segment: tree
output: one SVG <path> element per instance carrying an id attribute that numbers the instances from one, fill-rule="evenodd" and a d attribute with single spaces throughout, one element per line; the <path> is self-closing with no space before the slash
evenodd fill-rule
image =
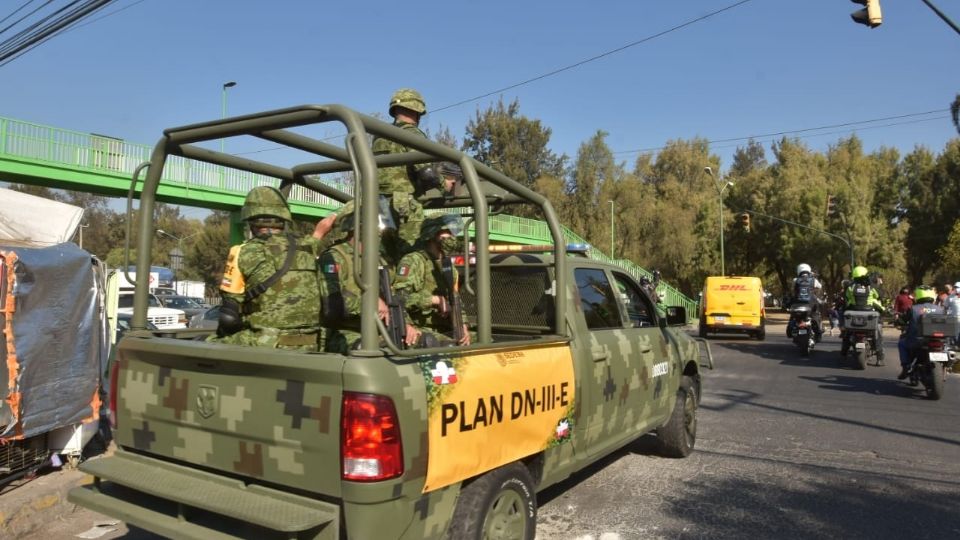
<path id="1" fill-rule="evenodd" d="M 201 233 L 196 237 L 191 248 L 186 250 L 186 262 L 189 267 L 195 269 L 205 284 L 208 291 L 213 292 L 217 291 L 221 280 L 227 255 L 230 248 L 229 238 L 230 212 L 214 211 L 204 221 Z"/>
<path id="2" fill-rule="evenodd" d="M 957 94 L 954 101 L 952 103 L 950 108 L 953 122 L 959 134 L 960 134 L 960 94 Z"/>
<path id="3" fill-rule="evenodd" d="M 469 120 L 461 149 L 480 161 L 500 171 L 527 187 L 533 187 L 538 178 L 544 176 L 562 177 L 566 156 L 557 156 L 547 148 L 552 130 L 541 125 L 540 120 L 532 120 L 520 114 L 518 100 L 506 105 L 501 98 L 496 105 L 482 112 L 478 110 L 474 119 Z M 526 211 L 520 211 L 525 215 L 531 215 Z"/>

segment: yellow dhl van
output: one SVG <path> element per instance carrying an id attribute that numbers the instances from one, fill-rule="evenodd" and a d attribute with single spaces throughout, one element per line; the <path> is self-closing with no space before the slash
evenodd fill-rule
<path id="1" fill-rule="evenodd" d="M 699 337 L 706 337 L 708 333 L 731 332 L 746 333 L 760 340 L 765 339 L 765 314 L 763 288 L 759 277 L 726 276 L 711 276 L 706 278 L 702 293 L 699 322 Z"/>

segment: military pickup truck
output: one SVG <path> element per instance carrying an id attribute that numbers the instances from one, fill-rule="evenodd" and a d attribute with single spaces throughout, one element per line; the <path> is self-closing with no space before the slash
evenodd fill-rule
<path id="1" fill-rule="evenodd" d="M 110 400 L 117 451 L 113 456 L 89 461 L 82 466 L 95 482 L 70 492 L 70 501 L 159 534 L 179 538 L 535 538 L 537 493 L 646 433 L 655 432 L 666 456 L 684 457 L 694 449 L 701 384 L 699 344 L 679 327 L 687 322 L 684 308 L 660 308 L 631 275 L 618 268 L 567 251 L 554 210 L 547 199 L 458 151 L 426 140 L 340 105 L 309 105 L 167 129 L 154 149 L 151 161 L 134 172 L 134 187 L 145 169 L 140 196 L 138 267 L 150 267 L 153 206 L 162 175 L 177 156 L 248 172 L 302 199 L 318 193 L 340 203 L 356 201 L 356 228 L 364 249 L 355 256 L 364 314 L 359 348 L 348 355 L 298 352 L 204 342 L 194 330 L 157 332 L 146 331 L 147 275 L 139 275 L 132 328 L 122 339 L 111 376 Z M 459 163 L 465 180 L 450 197 L 431 189 L 419 198 L 428 211 L 459 211 L 472 223 L 474 251 L 462 268 L 464 304 L 474 341 L 470 346 L 407 350 L 399 346 L 376 315 L 378 299 L 377 168 L 445 161 Z M 555 242 L 548 253 L 502 252 L 490 244 L 490 217 L 517 203 L 539 208 Z M 196 144 L 238 134 L 251 136 L 309 153 L 310 161 L 289 168 L 216 152 Z M 308 137 L 293 128 L 333 122 L 346 131 L 342 147 Z M 369 135 L 391 139 L 413 150 L 402 154 L 372 155 Z M 316 175 L 351 172 L 355 189 L 349 194 L 319 180 Z"/>

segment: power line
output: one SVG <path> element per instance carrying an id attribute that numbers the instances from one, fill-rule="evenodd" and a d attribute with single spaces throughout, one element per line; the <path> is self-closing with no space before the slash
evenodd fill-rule
<path id="1" fill-rule="evenodd" d="M 12 37 L 0 43 L 0 66 L 5 65 L 37 46 L 58 35 L 73 24 L 105 6 L 115 0 L 74 0 L 61 8 L 35 22 Z"/>
<path id="2" fill-rule="evenodd" d="M 739 137 L 709 140 L 707 144 L 723 143 L 761 139 L 822 130 L 855 126 L 891 120 L 895 120 L 925 116 L 932 114 L 948 112 L 948 109 L 937 109 L 929 111 L 890 116 L 866 120 L 855 121 L 805 128 Z M 864 126 L 848 130 L 842 130 L 833 133 L 842 133 L 859 129 L 870 129 L 893 126 L 939 119 L 947 117 L 935 117 L 925 119 L 892 123 L 879 126 Z M 612 152 L 614 154 L 651 153 L 660 150 L 666 147 L 656 147 Z M 805 137 L 826 135 L 831 133 L 818 133 L 805 136 Z"/>
<path id="3" fill-rule="evenodd" d="M 77 24 L 68 29 L 63 32 L 64 34 L 82 27 L 89 25 L 133 7 L 147 0 L 136 0 L 136 1 L 128 5 L 108 13 L 106 13 L 101 16 L 88 21 L 81 24 Z"/>
<path id="4" fill-rule="evenodd" d="M 658 38 L 740 6 L 752 0 L 742 0 L 704 15 L 687 21 L 668 29 L 641 39 L 577 62 L 511 85 L 474 97 L 435 109 L 431 112 L 438 112 L 453 108 L 538 81 L 595 61 L 633 47 Z"/>
<path id="5" fill-rule="evenodd" d="M 435 113 L 453 108 L 544 79 L 606 57 L 638 45 L 645 43 L 689 26 L 745 4 L 753 0 L 743 0 L 693 19 L 688 20 L 678 25 L 619 47 L 607 51 L 594 56 L 517 83 L 448 105 L 433 109 L 429 113 Z M 234 155 L 249 155 L 287 148 L 283 146 L 277 146 L 246 152 L 238 153 Z"/>

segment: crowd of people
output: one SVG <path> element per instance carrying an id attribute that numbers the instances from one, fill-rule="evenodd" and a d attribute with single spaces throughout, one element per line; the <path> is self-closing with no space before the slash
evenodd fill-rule
<path id="1" fill-rule="evenodd" d="M 240 217 L 249 226 L 250 239 L 230 249 L 221 284 L 222 299 L 218 329 L 212 340 L 235 344 L 299 350 L 345 353 L 359 346 L 361 319 L 361 290 L 354 267 L 355 256 L 362 248 L 357 234 L 360 222 L 359 209 L 352 202 L 317 223 L 311 235 L 297 236 L 292 233 L 292 215 L 284 195 L 275 187 L 257 186 L 248 193 Z M 426 218 L 417 197 L 431 188 L 450 193 L 462 179 L 462 171 L 453 163 L 385 167 L 378 171 L 381 286 L 377 317 L 386 325 L 395 329 L 399 347 L 426 347 L 450 344 L 470 345 L 471 339 L 458 298 L 459 275 L 448 259 L 460 248 L 463 225 L 458 215 L 442 215 Z M 427 106 L 418 91 L 404 87 L 393 94 L 388 108 L 394 126 L 421 137 L 427 138 L 417 125 Z M 371 144 L 375 155 L 409 152 L 406 146 L 377 136 Z"/>

